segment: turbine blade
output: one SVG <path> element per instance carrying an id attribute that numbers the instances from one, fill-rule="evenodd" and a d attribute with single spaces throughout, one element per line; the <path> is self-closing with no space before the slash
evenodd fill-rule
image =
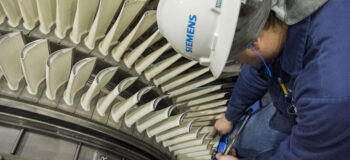
<path id="1" fill-rule="evenodd" d="M 220 85 L 215 85 L 199 88 L 201 89 L 196 89 L 189 92 L 185 94 L 181 95 L 178 96 L 173 98 L 173 101 L 177 103 L 178 103 L 195 98 L 196 98 L 203 95 L 217 91 L 224 88 L 232 88 L 233 85 L 231 84 L 218 84 Z"/>
<path id="2" fill-rule="evenodd" d="M 155 51 L 150 54 L 142 59 L 136 62 L 135 67 L 135 69 L 138 74 L 143 74 L 141 73 L 145 70 L 154 62 L 166 51 L 170 49 L 171 49 L 171 45 L 168 43 L 162 47 Z"/>
<path id="3" fill-rule="evenodd" d="M 164 147 L 173 146 L 171 145 L 179 144 L 179 143 L 191 140 L 194 140 L 198 138 L 199 137 L 199 133 L 201 129 L 201 127 L 197 127 L 192 129 L 191 129 L 189 133 L 177 136 L 171 139 L 167 140 L 162 143 Z"/>
<path id="4" fill-rule="evenodd" d="M 51 27 L 55 24 L 56 20 L 56 1 L 54 0 L 36 0 L 37 4 L 38 13 L 40 24 L 39 29 L 42 33 L 47 34 L 51 31 Z"/>
<path id="5" fill-rule="evenodd" d="M 6 15 L 8 19 L 8 24 L 12 27 L 17 27 L 19 25 L 21 18 L 21 16 L 19 6 L 17 1 L 15 0 L 0 0 L 0 2 L 2 6 L 2 8 Z"/>
<path id="6" fill-rule="evenodd" d="M 197 111 L 209 109 L 214 108 L 220 106 L 226 105 L 228 101 L 229 100 L 225 99 L 223 100 L 218 100 L 212 101 L 208 103 L 207 101 L 207 103 L 194 106 L 183 108 L 184 110 L 189 111 Z"/>
<path id="7" fill-rule="evenodd" d="M 212 157 L 211 155 L 212 151 L 208 149 L 207 150 L 194 152 L 191 153 L 181 154 L 177 157 L 179 157 L 179 159 L 184 160 L 196 160 L 211 159 Z"/>
<path id="8" fill-rule="evenodd" d="M 77 7 L 77 0 L 57 0 L 56 17 L 56 25 L 55 34 L 58 38 L 63 39 L 66 37 L 66 34 L 69 29 L 72 28 L 74 18 Z"/>
<path id="9" fill-rule="evenodd" d="M 155 77 L 153 80 L 153 81 L 157 87 L 158 86 L 177 76 L 180 74 L 193 66 L 199 62 L 194 61 L 190 61 L 186 63 L 179 66 L 168 69 Z"/>
<path id="10" fill-rule="evenodd" d="M 173 146 L 170 146 L 169 149 L 170 152 L 182 149 L 187 148 L 194 146 L 203 144 L 204 141 L 206 136 L 208 135 L 206 134 L 201 134 L 197 139 L 184 142 L 178 144 Z"/>
<path id="11" fill-rule="evenodd" d="M 3 75 L 3 73 L 0 66 L 0 80 Z"/>
<path id="12" fill-rule="evenodd" d="M 179 54 L 177 54 L 173 56 L 166 59 L 161 62 L 160 62 L 153 67 L 145 71 L 144 74 L 147 80 L 150 80 L 157 75 L 166 69 L 171 65 L 181 58 L 182 56 Z"/>
<path id="13" fill-rule="evenodd" d="M 173 128 L 162 133 L 158 135 L 156 135 L 156 142 L 158 143 L 162 141 L 167 140 L 176 136 L 178 136 L 184 134 L 189 133 L 191 128 L 192 128 L 192 124 L 196 121 L 194 120 L 190 121 L 186 121 L 185 123 L 185 121 L 179 126 L 175 128 Z"/>
<path id="14" fill-rule="evenodd" d="M 34 29 L 35 26 L 37 21 L 39 20 L 37 10 L 36 0 L 18 0 L 18 2 L 20 10 L 22 16 L 24 21 L 23 26 L 26 28 L 24 29 L 30 30 Z"/>
<path id="15" fill-rule="evenodd" d="M 161 133 L 169 129 L 174 128 L 181 125 L 179 124 L 181 124 L 186 113 L 181 113 L 183 114 L 174 115 L 176 116 L 171 116 L 164 121 L 161 122 L 147 129 L 146 132 L 148 136 L 148 137 L 152 137 Z"/>
<path id="16" fill-rule="evenodd" d="M 223 98 L 228 94 L 225 92 L 218 92 L 220 93 L 215 93 L 209 94 L 199 97 L 195 99 L 192 99 L 188 101 L 186 101 L 186 107 L 191 107 L 196 105 L 205 103 L 215 100 Z"/>
<path id="17" fill-rule="evenodd" d="M 95 18 L 93 22 L 87 37 L 85 38 L 85 42 L 86 46 L 90 49 L 94 49 L 96 40 L 97 40 L 105 36 L 105 34 L 109 26 L 119 7 L 122 1 L 123 0 L 100 0 L 99 7 Z"/>
<path id="18" fill-rule="evenodd" d="M 125 52 L 126 49 L 133 43 L 156 22 L 156 11 L 152 10 L 148 11 L 146 11 L 141 18 L 138 23 L 133 30 L 129 33 L 127 37 L 123 39 L 121 43 L 116 46 L 119 53 L 120 52 Z M 106 56 L 111 45 L 115 44 L 117 41 L 118 40 L 113 40 L 114 36 L 113 34 L 107 34 L 107 35 L 101 43 L 100 42 L 99 49 L 102 54 Z M 121 14 L 126 11 L 123 8 Z"/>
<path id="19" fill-rule="evenodd" d="M 35 95 L 38 93 L 38 88 L 41 83 L 45 80 L 46 71 L 45 68 L 49 55 L 49 50 L 48 41 L 45 39 L 40 39 L 27 44 L 24 48 L 21 55 L 21 62 L 22 68 L 27 85 L 27 90 L 30 94 Z"/>
<path id="20" fill-rule="evenodd" d="M 1 0 L 0 3 L 0 24 L 4 23 L 6 16 L 5 12 L 1 4 Z"/>
<path id="21" fill-rule="evenodd" d="M 213 82 L 215 79 L 216 81 L 215 77 L 209 77 L 205 78 L 201 78 L 194 81 L 189 82 L 185 84 L 184 84 L 177 89 L 173 91 L 169 92 L 170 97 L 172 97 L 180 95 L 189 91 L 198 87 L 200 87 L 206 84 Z"/>
<path id="22" fill-rule="evenodd" d="M 108 95 L 99 99 L 97 103 L 97 112 L 98 112 L 100 116 L 105 116 L 105 113 L 109 107 L 115 99 L 120 93 L 132 85 L 137 79 L 137 77 L 130 77 L 121 81 Z"/>
<path id="23" fill-rule="evenodd" d="M 107 55 L 106 53 L 110 45 L 114 44 L 118 41 L 120 37 L 134 19 L 139 12 L 147 1 L 148 0 L 126 0 L 123 5 L 120 14 L 119 14 L 117 19 L 110 30 L 108 32 L 102 44 L 102 54 Z M 114 60 L 120 61 L 120 59 L 118 60 L 113 56 Z"/>
<path id="24" fill-rule="evenodd" d="M 205 140 L 205 142 L 203 144 L 194 146 L 187 148 L 174 151 L 175 156 L 176 155 L 190 153 L 201 151 L 203 151 L 207 150 L 209 146 L 209 142 L 210 142 L 209 140 Z"/>
<path id="25" fill-rule="evenodd" d="M 71 39 L 73 43 L 78 44 L 80 43 L 82 35 L 88 32 L 94 19 L 99 3 L 99 0 L 78 0 L 77 3 L 77 7 L 73 23 L 73 27 L 72 31 L 70 35 L 70 39 Z"/>
<path id="26" fill-rule="evenodd" d="M 159 32 L 159 30 L 156 31 L 156 32 L 145 41 L 137 47 L 127 54 L 125 55 L 123 60 L 125 64 L 128 68 L 132 68 L 131 67 L 135 62 L 142 54 L 145 50 L 153 44 L 161 39 L 162 37 Z"/>
<path id="27" fill-rule="evenodd" d="M 22 67 L 21 66 L 20 58 L 23 47 L 24 49 L 24 44 L 21 33 L 19 32 L 14 32 L 5 35 L 1 37 L 0 42 L 0 51 L 1 49 L 0 56 L 0 67 L 8 83 L 9 88 L 12 90 L 17 90 L 19 86 L 19 84 L 23 77 Z"/>
<path id="28" fill-rule="evenodd" d="M 209 115 L 217 114 L 221 113 L 220 114 L 225 112 L 227 108 L 228 107 L 217 107 L 219 108 L 205 110 L 203 111 L 190 112 L 185 116 L 189 118 L 196 117 L 204 116 Z"/>
<path id="29" fill-rule="evenodd" d="M 65 103 L 69 105 L 73 105 L 74 99 L 75 96 L 78 91 L 84 87 L 90 76 L 93 70 L 95 65 L 96 59 L 95 57 L 89 57 L 91 58 L 86 58 L 76 63 L 72 68 L 72 70 L 69 79 L 66 90 L 65 90 L 63 98 L 64 98 Z"/>
<path id="30" fill-rule="evenodd" d="M 97 74 L 87 92 L 82 96 L 81 103 L 82 108 L 86 111 L 89 111 L 90 109 L 90 103 L 91 101 L 100 91 L 112 78 L 116 72 L 118 68 L 119 67 L 112 67 L 101 70 L 98 74 Z"/>
<path id="31" fill-rule="evenodd" d="M 129 111 L 125 114 L 125 123 L 129 128 L 134 124 L 140 119 L 147 115 L 149 113 L 150 113 L 155 110 L 157 106 L 160 101 L 167 97 L 168 96 L 161 96 L 163 97 L 159 97 L 143 105 L 136 108 L 135 110 Z"/>
<path id="32" fill-rule="evenodd" d="M 118 123 L 119 122 L 121 122 L 121 119 L 124 114 L 131 108 L 137 104 L 141 99 L 141 97 L 152 89 L 154 87 L 146 87 L 134 94 L 134 95 L 123 101 L 114 105 L 111 111 L 111 115 L 114 121 Z"/>
<path id="33" fill-rule="evenodd" d="M 173 106 L 170 106 L 161 110 L 153 112 L 140 119 L 141 120 L 137 121 L 136 126 L 137 130 L 141 133 L 148 128 L 168 118 L 175 107 L 178 107 L 175 105 L 171 105 Z"/>
<path id="34" fill-rule="evenodd" d="M 56 98 L 56 93 L 58 89 L 68 81 L 72 63 L 72 48 L 68 48 L 66 49 L 62 49 L 55 52 L 50 55 L 47 62 L 46 67 L 46 96 L 51 100 L 55 100 Z"/>
<path id="35" fill-rule="evenodd" d="M 218 114 L 214 115 L 202 116 L 201 117 L 189 118 L 185 117 L 184 120 L 185 121 L 190 121 L 194 119 L 198 120 L 196 121 L 198 122 L 209 121 L 216 120 L 223 116 L 222 114 Z"/>
<path id="36" fill-rule="evenodd" d="M 166 92 L 179 86 L 184 83 L 186 83 L 208 72 L 209 70 L 209 68 L 205 68 L 195 71 L 179 76 L 175 78 L 171 81 L 161 86 L 162 91 L 165 92 Z M 182 68 L 177 68 L 178 70 L 182 70 Z M 189 62 L 190 63 L 194 61 Z"/>

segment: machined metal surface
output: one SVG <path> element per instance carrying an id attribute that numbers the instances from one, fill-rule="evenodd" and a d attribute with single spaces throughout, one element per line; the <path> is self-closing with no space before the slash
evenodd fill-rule
<path id="1" fill-rule="evenodd" d="M 9 124 L 34 130 L 66 138 L 71 140 L 80 142 L 108 150 L 117 154 L 129 153 L 129 159 L 171 159 L 168 155 L 161 153 L 159 150 L 130 137 L 124 133 L 95 123 L 77 118 L 72 116 L 47 109 L 39 110 L 37 106 L 27 104 L 9 100 L 8 99 L 0 98 L 0 124 Z M 77 126 L 86 127 L 85 132 L 78 132 L 73 128 Z M 113 143 L 113 141 L 107 141 L 104 136 L 108 136 L 110 140 L 118 141 L 118 143 Z M 28 117 L 28 113 L 37 113 Z M 41 120 L 36 120 L 39 116 L 43 116 Z M 55 119 L 51 119 L 46 116 L 55 117 Z M 36 119 L 29 118 L 34 115 Z M 52 121 L 57 121 L 58 124 L 56 124 Z M 8 105 L 10 103 L 13 105 Z M 19 115 L 23 114 L 23 116 Z M 5 107 L 10 106 L 12 107 Z"/>

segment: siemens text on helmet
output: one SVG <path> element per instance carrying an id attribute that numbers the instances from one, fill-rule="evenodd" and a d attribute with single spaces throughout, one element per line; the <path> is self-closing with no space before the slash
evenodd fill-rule
<path id="1" fill-rule="evenodd" d="M 189 19 L 186 32 L 186 52 L 191 53 L 192 53 L 193 44 L 193 40 L 195 31 L 195 28 L 197 17 L 196 15 L 189 15 Z"/>

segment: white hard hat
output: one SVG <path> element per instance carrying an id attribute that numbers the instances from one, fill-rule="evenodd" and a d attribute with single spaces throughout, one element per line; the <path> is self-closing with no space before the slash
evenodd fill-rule
<path id="1" fill-rule="evenodd" d="M 234 39 L 237 27 L 237 22 L 240 16 L 241 0 L 160 0 L 157 11 L 157 21 L 160 32 L 166 38 L 176 51 L 180 53 L 185 57 L 200 62 L 200 64 L 208 66 L 215 77 L 219 77 L 227 62 L 229 57 L 233 55 L 232 51 L 238 53 L 237 49 L 243 50 L 245 48 L 243 47 L 233 49 L 235 46 Z M 253 38 L 248 38 L 245 43 L 245 47 L 256 39 L 258 35 L 257 33 L 262 28 L 260 23 L 257 31 L 253 30 L 254 34 Z M 255 13 L 253 20 L 257 17 Z M 266 14 L 264 14 L 264 18 L 267 18 Z"/>
<path id="2" fill-rule="evenodd" d="M 232 43 L 239 14 L 241 4 L 241 0 L 160 0 L 158 7 L 157 16 L 158 26 L 160 31 L 164 36 L 172 45 L 176 51 L 183 54 L 187 58 L 198 61 L 204 65 L 209 65 L 210 69 L 216 78 L 218 77 L 222 71 L 225 65 L 230 52 Z"/>

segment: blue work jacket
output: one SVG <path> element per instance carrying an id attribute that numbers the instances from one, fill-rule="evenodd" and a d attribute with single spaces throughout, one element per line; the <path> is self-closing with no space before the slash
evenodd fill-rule
<path id="1" fill-rule="evenodd" d="M 265 68 L 261 65 L 245 65 L 236 83 L 225 115 L 228 120 L 235 121 L 239 119 L 245 109 L 263 96 L 268 91 L 271 95 L 274 104 L 277 110 L 270 122 L 270 127 L 290 135 L 275 149 L 264 153 L 253 159 L 264 160 L 339 160 L 350 160 L 350 8 L 350 0 L 329 0 L 325 5 L 308 17 L 296 24 L 289 26 L 285 45 L 283 50 L 279 57 L 274 59 L 270 64 L 273 78 L 266 77 Z M 285 98 L 277 78 L 280 77 L 288 90 L 290 102 Z M 296 109 L 297 113 L 293 114 Z"/>

